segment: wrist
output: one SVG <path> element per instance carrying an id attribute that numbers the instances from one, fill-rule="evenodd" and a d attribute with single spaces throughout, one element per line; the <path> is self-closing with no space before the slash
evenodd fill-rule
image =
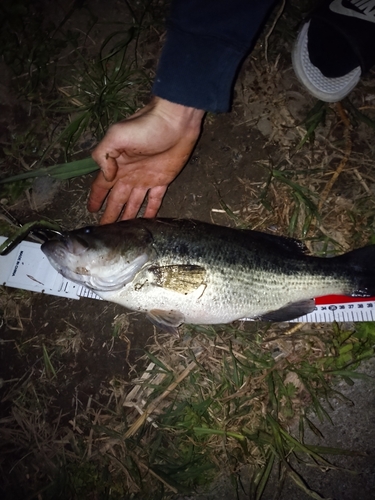
<path id="1" fill-rule="evenodd" d="M 199 134 L 204 116 L 206 112 L 204 110 L 186 106 L 172 102 L 157 96 L 154 96 L 151 101 L 151 104 L 155 112 L 160 115 L 171 124 L 178 129 L 184 130 L 186 132 L 190 130 L 193 134 Z"/>

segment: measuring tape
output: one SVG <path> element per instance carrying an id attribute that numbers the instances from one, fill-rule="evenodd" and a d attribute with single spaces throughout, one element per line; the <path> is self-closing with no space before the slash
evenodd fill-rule
<path id="1" fill-rule="evenodd" d="M 75 299 L 86 298 L 101 299 L 92 290 L 68 280 L 61 275 L 52 267 L 47 258 L 40 249 L 40 244 L 24 241 L 6 256 L 0 256 L 0 283 L 6 286 Z M 315 299 L 315 311 L 289 322 L 342 322 L 375 321 L 375 297 L 367 298 L 357 298 L 331 295 Z M 0 245 L 7 239 L 0 236 Z"/>
<path id="2" fill-rule="evenodd" d="M 336 295 L 327 296 L 315 298 L 315 309 L 313 312 L 292 321 L 295 322 L 346 322 L 371 321 L 375 321 L 375 297 L 365 298 L 358 298 Z"/>

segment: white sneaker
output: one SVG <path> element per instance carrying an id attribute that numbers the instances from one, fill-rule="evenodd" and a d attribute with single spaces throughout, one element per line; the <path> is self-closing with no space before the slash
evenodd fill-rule
<path id="1" fill-rule="evenodd" d="M 349 94 L 357 84 L 361 77 L 362 71 L 360 65 L 345 75 L 333 78 L 325 77 L 319 69 L 311 63 L 308 50 L 308 32 L 310 21 L 307 21 L 303 26 L 298 36 L 292 51 L 292 62 L 295 73 L 299 80 L 314 97 L 326 102 L 337 102 L 341 100 Z"/>

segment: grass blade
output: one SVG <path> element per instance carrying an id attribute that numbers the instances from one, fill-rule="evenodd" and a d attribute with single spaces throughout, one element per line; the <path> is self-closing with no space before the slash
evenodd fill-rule
<path id="1" fill-rule="evenodd" d="M 92 158 L 86 158 L 84 159 L 42 168 L 35 170 L 31 170 L 27 172 L 2 179 L 0 179 L 0 184 L 3 184 L 26 179 L 47 176 L 61 180 L 65 180 L 91 173 L 99 169 L 99 167 Z"/>
<path id="2" fill-rule="evenodd" d="M 52 364 L 51 359 L 49 355 L 45 346 L 44 344 L 43 346 L 43 358 L 46 374 L 48 376 L 46 377 L 51 379 L 56 377 L 56 372 Z"/>

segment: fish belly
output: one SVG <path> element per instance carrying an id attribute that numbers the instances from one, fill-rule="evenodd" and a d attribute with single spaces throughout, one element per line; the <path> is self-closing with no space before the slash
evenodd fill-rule
<path id="1" fill-rule="evenodd" d="M 134 311 L 147 312 L 154 310 L 177 311 L 183 315 L 185 323 L 202 324 L 211 324 L 228 323 L 243 318 L 254 318 L 259 317 L 271 311 L 276 311 L 290 304 L 327 294 L 340 293 L 342 287 L 340 283 L 335 281 L 309 278 L 299 278 L 281 277 L 269 280 L 263 279 L 253 280 L 250 284 L 233 276 L 223 280 L 212 277 L 191 292 L 185 294 L 146 283 L 128 284 L 123 289 L 111 292 L 98 292 L 102 298 L 119 304 Z"/>

